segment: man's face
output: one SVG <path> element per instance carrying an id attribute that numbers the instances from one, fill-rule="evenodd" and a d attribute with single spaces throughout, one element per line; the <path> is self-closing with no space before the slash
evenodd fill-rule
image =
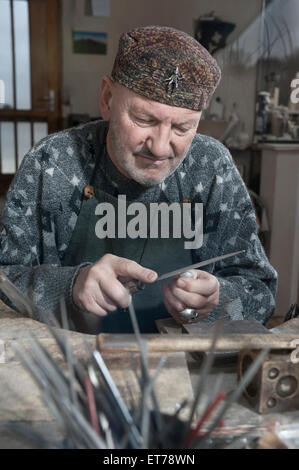
<path id="1" fill-rule="evenodd" d="M 171 106 L 150 100 L 137 94 L 118 84 L 110 81 L 111 95 L 109 102 L 109 114 L 108 119 L 103 115 L 104 119 L 109 120 L 109 129 L 107 139 L 107 149 L 110 157 L 117 169 L 127 177 L 145 186 L 151 186 L 161 182 L 177 168 L 184 158 L 196 132 L 201 112 Z"/>

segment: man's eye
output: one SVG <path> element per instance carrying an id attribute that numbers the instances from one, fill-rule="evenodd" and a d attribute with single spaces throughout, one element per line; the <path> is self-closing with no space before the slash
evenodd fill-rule
<path id="1" fill-rule="evenodd" d="M 153 121 L 149 118 L 145 117 L 141 117 L 134 115 L 133 114 L 132 119 L 139 123 L 144 124 L 149 124 Z"/>
<path id="2" fill-rule="evenodd" d="M 177 127 L 175 128 L 180 134 L 184 134 L 188 132 L 190 130 L 186 128 Z"/>
<path id="3" fill-rule="evenodd" d="M 137 118 L 137 121 L 142 124 L 148 124 L 148 125 L 152 124 L 153 121 L 145 119 L 139 118 Z"/>

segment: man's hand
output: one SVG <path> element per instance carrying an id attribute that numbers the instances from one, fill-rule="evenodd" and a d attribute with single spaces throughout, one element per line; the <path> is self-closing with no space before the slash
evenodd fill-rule
<path id="1" fill-rule="evenodd" d="M 137 279 L 144 283 L 151 283 L 155 281 L 157 277 L 157 273 L 149 269 L 143 267 L 137 263 L 131 260 L 110 254 L 106 254 L 98 261 L 92 265 L 81 268 L 76 278 L 73 288 L 73 301 L 79 308 L 90 312 L 100 316 L 104 316 L 118 307 L 127 308 L 131 301 L 131 296 L 121 281 L 125 282 L 133 279 Z"/>
<path id="2" fill-rule="evenodd" d="M 164 300 L 164 304 L 167 310 L 175 319 L 178 323 L 183 323 L 178 314 L 187 308 L 194 308 L 199 314 L 197 320 L 201 320 L 208 316 L 212 309 L 218 305 L 219 301 L 219 283 L 216 277 L 204 271 L 198 270 L 188 270 L 196 277 L 195 279 L 182 277 L 175 278 L 169 283 L 165 283 L 162 287 Z"/>

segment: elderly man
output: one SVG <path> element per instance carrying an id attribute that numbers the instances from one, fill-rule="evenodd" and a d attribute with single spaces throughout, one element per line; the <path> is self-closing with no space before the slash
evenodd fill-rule
<path id="1" fill-rule="evenodd" d="M 276 284 L 276 273 L 269 263 L 258 238 L 255 217 L 250 198 L 227 149 L 216 140 L 196 133 L 199 120 L 220 79 L 220 71 L 215 61 L 199 43 L 185 33 L 166 27 L 150 26 L 135 29 L 121 36 L 111 77 L 106 76 L 101 80 L 100 105 L 103 121 L 93 122 L 49 136 L 36 145 L 24 159 L 9 191 L 1 225 L 1 247 L 0 264 L 12 281 L 38 304 L 49 312 L 58 314 L 60 296 L 64 293 L 72 324 L 77 330 L 94 333 L 99 331 L 130 332 L 131 324 L 127 309 L 132 297 L 125 285 L 127 281 L 136 280 L 146 284 L 145 289 L 133 296 L 141 331 L 155 332 L 155 320 L 171 315 L 179 322 L 185 322 L 181 312 L 188 308 L 194 310 L 193 321 L 214 321 L 222 311 L 232 320 L 253 318 L 265 322 L 273 312 Z M 219 255 L 241 250 L 246 253 L 207 266 L 202 270 L 191 270 L 192 278 L 175 277 L 162 283 L 156 281 L 157 275 Z M 185 223 L 189 213 L 193 228 L 201 226 L 204 236 L 187 249 Z M 161 202 L 177 209 L 169 218 L 168 235 L 163 235 L 165 214 L 157 218 Z M 138 218 L 136 212 L 142 205 L 145 209 Z"/>

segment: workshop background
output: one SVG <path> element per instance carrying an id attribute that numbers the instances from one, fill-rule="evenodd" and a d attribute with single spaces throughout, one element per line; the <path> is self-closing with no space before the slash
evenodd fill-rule
<path id="1" fill-rule="evenodd" d="M 297 25 L 299 14 L 299 0 L 293 0 L 178 0 L 0 0 L 0 211 L 3 204 L 8 187 L 25 154 L 33 144 L 48 134 L 99 117 L 99 84 L 102 76 L 111 72 L 120 34 L 133 27 L 154 24 L 171 26 L 184 31 L 197 38 L 215 57 L 222 69 L 222 80 L 199 126 L 198 132 L 216 137 L 227 145 L 250 192 L 256 209 L 261 239 L 271 262 L 280 275 L 275 315 L 284 316 L 292 304 L 298 303 L 299 276 L 299 102 L 299 31 Z"/>

